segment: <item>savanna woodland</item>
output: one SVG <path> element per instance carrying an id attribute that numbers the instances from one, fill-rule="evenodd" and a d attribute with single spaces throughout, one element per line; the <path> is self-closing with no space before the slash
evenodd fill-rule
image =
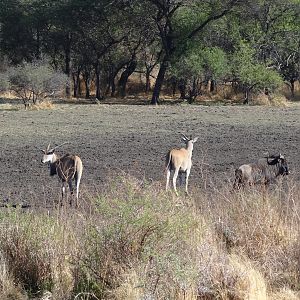
<path id="1" fill-rule="evenodd" d="M 299 179 L 300 119 L 299 96 L 300 56 L 300 0 L 19 0 L 0 0 L 0 299 L 89 300 L 107 299 L 152 300 L 168 299 L 183 300 L 292 300 L 300 299 L 300 196 Z M 84 166 L 78 208 L 69 205 L 70 194 L 62 202 L 59 182 L 49 177 L 47 167 L 41 164 L 41 153 L 50 142 L 65 145 L 56 151 L 68 151 L 80 155 Z M 261 185 L 233 189 L 234 168 L 262 154 L 264 150 L 283 150 L 289 159 L 291 173 L 266 187 Z M 189 196 L 179 187 L 179 196 L 165 189 L 164 159 L 168 150 L 179 146 L 180 133 L 199 136 L 193 154 Z"/>

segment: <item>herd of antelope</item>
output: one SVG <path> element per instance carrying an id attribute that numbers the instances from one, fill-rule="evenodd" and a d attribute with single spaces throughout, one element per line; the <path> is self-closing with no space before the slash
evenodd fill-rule
<path id="1" fill-rule="evenodd" d="M 285 158 L 282 154 L 274 155 L 268 155 L 265 157 L 257 160 L 256 162 L 248 164 L 244 164 L 235 170 L 235 178 L 233 188 L 237 189 L 243 186 L 249 185 L 260 184 L 267 185 L 272 182 L 275 181 L 278 176 L 284 176 L 289 174 L 287 162 Z M 62 184 L 62 197 L 64 197 L 66 188 L 65 185 L 67 184 L 72 195 L 73 193 L 73 188 L 72 181 L 75 180 L 76 192 L 76 207 L 78 206 L 79 188 L 83 170 L 83 164 L 80 156 L 67 154 L 61 157 L 59 157 L 54 151 L 66 143 L 50 148 L 50 143 L 45 150 L 40 150 L 43 152 L 42 163 L 48 163 L 50 171 L 50 176 L 57 174 Z M 182 134 L 182 140 L 185 144 L 185 148 L 175 149 L 171 149 L 166 156 L 166 191 L 168 190 L 171 173 L 173 171 L 173 176 L 172 181 L 175 194 L 178 196 L 176 185 L 177 178 L 179 174 L 180 183 L 182 180 L 182 174 L 185 173 L 185 191 L 188 195 L 188 181 L 192 165 L 192 156 L 194 144 L 198 139 L 198 137 L 192 138 L 191 135 L 189 139 L 186 135 Z"/>

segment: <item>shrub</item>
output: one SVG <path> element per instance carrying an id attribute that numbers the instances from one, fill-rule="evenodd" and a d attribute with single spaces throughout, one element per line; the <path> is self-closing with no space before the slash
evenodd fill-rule
<path id="1" fill-rule="evenodd" d="M 0 92 L 4 92 L 8 90 L 9 88 L 9 82 L 8 77 L 7 75 L 9 74 L 5 73 L 0 73 Z"/>
<path id="2" fill-rule="evenodd" d="M 8 72 L 8 76 L 10 88 L 17 96 L 21 98 L 27 109 L 30 103 L 31 102 L 35 104 L 41 99 L 62 89 L 67 83 L 67 76 L 59 72 L 53 70 L 49 64 L 43 60 L 37 60 L 30 63 L 26 62 L 21 65 L 14 67 L 9 68 Z"/>

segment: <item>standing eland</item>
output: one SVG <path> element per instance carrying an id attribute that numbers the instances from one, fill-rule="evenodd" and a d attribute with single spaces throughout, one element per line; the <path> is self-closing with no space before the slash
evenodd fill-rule
<path id="1" fill-rule="evenodd" d="M 58 156 L 55 152 L 56 149 L 67 143 L 66 141 L 65 143 L 56 146 L 50 149 L 50 142 L 46 150 L 41 150 L 44 154 L 41 161 L 43 163 L 48 163 L 50 171 L 50 176 L 57 174 L 60 179 L 62 183 L 62 198 L 65 193 L 65 183 L 67 182 L 70 191 L 73 196 L 73 191 L 72 180 L 75 180 L 76 190 L 76 207 L 78 207 L 79 188 L 80 182 L 82 176 L 83 166 L 82 161 L 79 156 L 67 154 L 61 157 Z M 69 204 L 72 204 L 71 200 Z"/>
<path id="2" fill-rule="evenodd" d="M 173 180 L 173 187 L 176 194 L 178 197 L 178 193 L 176 187 L 176 182 L 179 172 L 185 172 L 186 174 L 185 191 L 188 195 L 188 180 L 190 172 L 192 165 L 192 155 L 194 144 L 198 139 L 198 137 L 192 138 L 192 136 L 189 138 L 182 134 L 182 141 L 186 144 L 186 148 L 174 149 L 170 150 L 166 156 L 166 169 L 167 173 L 166 190 L 167 191 L 169 186 L 169 182 L 171 171 L 174 171 Z"/>

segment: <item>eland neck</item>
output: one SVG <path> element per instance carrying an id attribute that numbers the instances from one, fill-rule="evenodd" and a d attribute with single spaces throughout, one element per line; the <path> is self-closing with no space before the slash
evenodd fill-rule
<path id="1" fill-rule="evenodd" d="M 191 155 L 193 150 L 193 146 L 194 146 L 192 141 L 188 141 L 186 145 L 186 149 L 189 153 Z"/>
<path id="2" fill-rule="evenodd" d="M 51 161 L 51 163 L 55 163 L 58 159 L 59 158 L 58 155 L 57 155 L 54 153 L 53 153 Z"/>

